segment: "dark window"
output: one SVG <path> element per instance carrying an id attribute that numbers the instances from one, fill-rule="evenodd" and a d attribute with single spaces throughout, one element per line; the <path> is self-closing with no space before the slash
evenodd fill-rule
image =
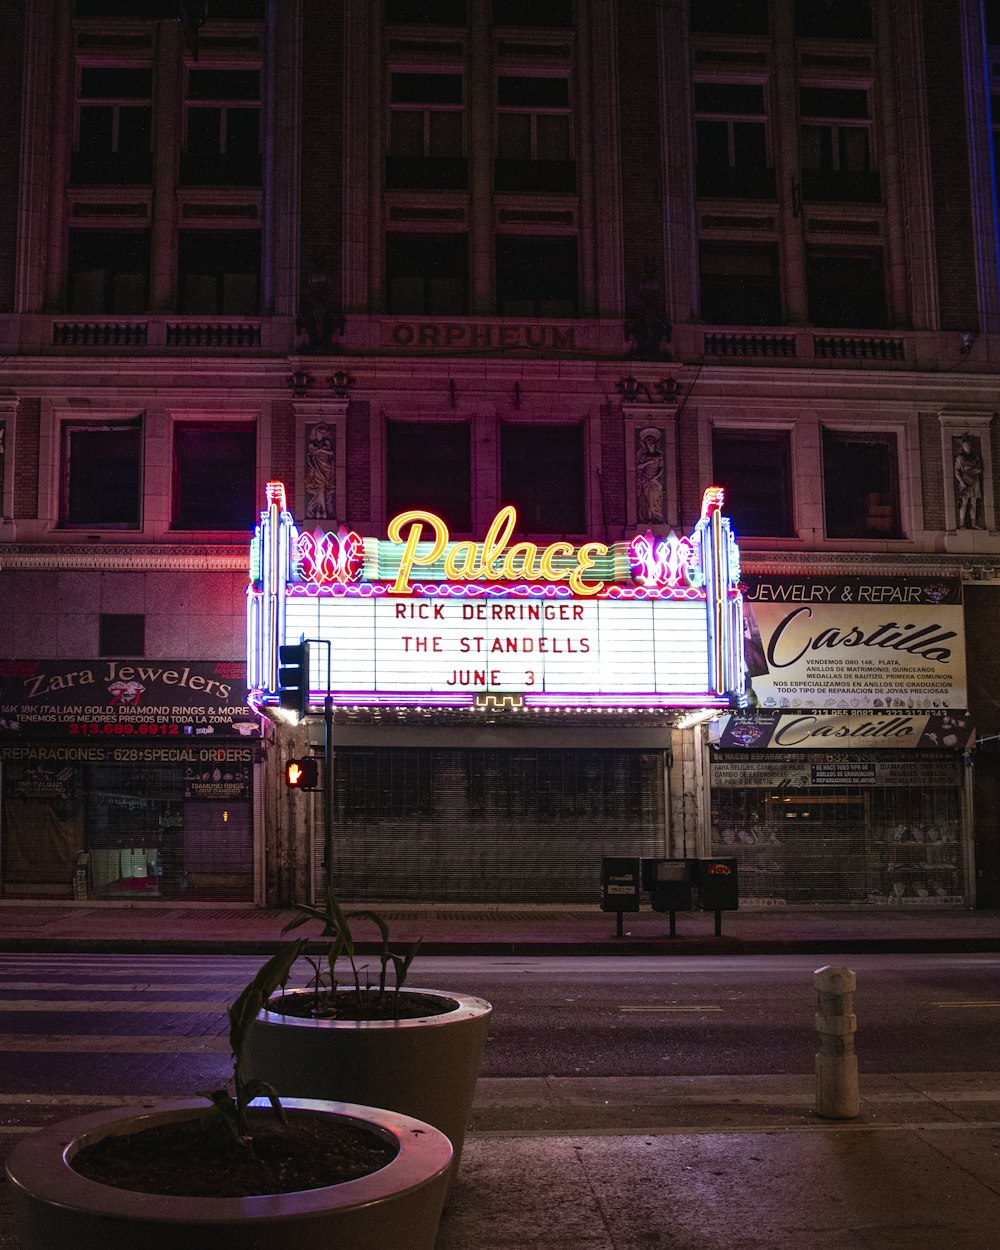
<path id="1" fill-rule="evenodd" d="M 996 45 L 1000 44 L 1000 2 L 996 0 L 985 0 L 985 15 L 987 44 Z"/>
<path id="2" fill-rule="evenodd" d="M 447 25 L 464 27 L 467 23 L 466 0 L 385 0 L 385 22 L 395 24 L 418 25 Z"/>
<path id="3" fill-rule="evenodd" d="M 776 247 L 732 244 L 703 244 L 700 249 L 701 317 L 704 323 L 744 325 L 775 325 L 781 322 L 781 306 Z"/>
<path id="4" fill-rule="evenodd" d="M 187 96 L 185 103 L 185 138 L 181 161 L 181 182 L 190 185 L 257 185 L 261 178 L 260 137 L 260 73 L 256 70 L 191 69 L 188 73 Z"/>
<path id="5" fill-rule="evenodd" d="M 497 26 L 527 26 L 557 28 L 571 28 L 573 24 L 573 0 L 493 0 L 493 24 Z"/>
<path id="6" fill-rule="evenodd" d="M 174 469 L 173 528 L 183 530 L 251 530 L 255 521 L 256 481 L 256 432 L 251 424 L 177 424 L 174 431 Z"/>
<path id="7" fill-rule="evenodd" d="M 259 312 L 260 258 L 260 236 L 257 230 L 235 231 L 181 231 L 179 235 L 179 297 L 181 313 L 188 315 L 253 315 Z"/>
<path id="8" fill-rule="evenodd" d="M 6 458 L 6 426 L 4 422 L 0 421 L 0 516 L 4 516 L 5 488 Z"/>
<path id="9" fill-rule="evenodd" d="M 497 79 L 497 139 L 496 190 L 502 192 L 573 192 L 576 188 L 576 170 L 572 155 L 569 84 L 566 77 L 543 77 L 524 75 L 504 75 Z"/>
<path id="10" fill-rule="evenodd" d="M 132 314 L 146 311 L 148 307 L 149 262 L 150 252 L 149 233 L 145 231 L 71 229 L 69 233 L 68 272 L 68 307 L 70 312 Z"/>
<path id="11" fill-rule="evenodd" d="M 737 431 L 715 429 L 712 434 L 713 482 L 725 488 L 725 512 L 731 517 L 737 536 L 788 536 L 793 534 L 789 437 L 786 433 L 773 431 Z"/>
<path id="12" fill-rule="evenodd" d="M 807 249 L 806 270 L 810 323 L 819 326 L 854 328 L 884 328 L 887 324 L 887 310 L 881 253 Z"/>
<path id="13" fill-rule="evenodd" d="M 386 171 L 386 184 L 394 188 L 463 189 L 467 184 L 467 165 L 464 155 L 464 81 L 459 74 L 392 73 L 390 89 L 389 147 Z"/>
<path id="14" fill-rule="evenodd" d="M 995 192 L 1000 198 L 1000 169 L 998 169 L 998 161 L 1000 161 L 1000 95 L 995 94 L 991 96 L 991 117 L 994 177 Z"/>
<path id="15" fill-rule="evenodd" d="M 498 315 L 510 317 L 575 317 L 578 310 L 578 277 L 577 242 L 574 237 L 549 237 L 510 235 L 501 235 L 496 237 L 496 278 Z"/>
<path id="16" fill-rule="evenodd" d="M 386 237 L 386 311 L 392 314 L 463 314 L 467 311 L 468 295 L 468 240 L 465 234 L 388 233 Z"/>
<path id="17" fill-rule="evenodd" d="M 824 429 L 822 443 L 826 536 L 830 538 L 901 538 L 896 439 L 894 434 L 872 434 Z"/>
<path id="18" fill-rule="evenodd" d="M 548 425 L 506 424 L 501 427 L 501 505 L 514 505 L 518 512 L 518 532 L 542 534 L 580 534 L 585 531 L 584 450 L 582 425 Z"/>
<path id="19" fill-rule="evenodd" d="M 77 17 L 117 17 L 177 21 L 180 9 L 178 0 L 75 0 L 74 11 Z M 264 19 L 265 0 L 210 0 L 208 16 L 211 21 L 226 20 L 260 21 Z"/>
<path id="20" fill-rule="evenodd" d="M 795 32 L 797 36 L 847 39 L 872 37 L 872 24 L 870 0 L 795 0 Z"/>
<path id="21" fill-rule="evenodd" d="M 147 68 L 83 67 L 80 71 L 76 141 L 72 158 L 72 180 L 76 183 L 119 184 L 145 184 L 151 181 L 152 70 Z"/>
<path id="22" fill-rule="evenodd" d="M 142 657 L 145 653 L 145 617 L 141 614 L 99 614 L 99 657 Z"/>
<path id="23" fill-rule="evenodd" d="M 774 170 L 769 167 L 767 136 L 767 110 L 764 87 L 756 84 L 730 83 L 695 83 L 695 97 L 698 194 L 704 196 L 730 196 L 773 199 L 775 192 Z"/>
<path id="24" fill-rule="evenodd" d="M 99 528 L 138 528 L 140 523 L 141 469 L 141 420 L 101 423 L 67 422 L 63 427 L 62 468 L 60 523 L 66 526 L 91 526 Z"/>
<path id="25" fill-rule="evenodd" d="M 691 30 L 696 33 L 702 33 L 767 35 L 769 30 L 768 0 L 691 0 Z"/>
<path id="26" fill-rule="evenodd" d="M 881 193 L 879 175 L 873 168 L 869 92 L 858 89 L 803 87 L 800 91 L 802 189 L 805 200 L 850 200 L 866 202 L 879 201 Z"/>
<path id="27" fill-rule="evenodd" d="M 471 528 L 471 483 L 469 427 L 465 423 L 389 421 L 386 430 L 387 452 L 387 510 L 389 518 L 411 508 L 430 510 L 443 518 L 452 532 L 468 532 Z"/>

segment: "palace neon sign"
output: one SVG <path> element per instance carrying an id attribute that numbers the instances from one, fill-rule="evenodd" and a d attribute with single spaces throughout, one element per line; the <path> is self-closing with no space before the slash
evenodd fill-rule
<path id="1" fill-rule="evenodd" d="M 444 569 L 449 581 L 463 582 L 494 581 L 553 582 L 567 581 L 572 592 L 581 596 L 597 595 L 604 589 L 605 581 L 584 581 L 599 555 L 606 555 L 609 550 L 607 544 L 592 542 L 577 548 L 567 541 L 556 542 L 540 550 L 533 542 L 520 542 L 508 547 L 508 543 L 516 528 L 517 516 L 513 506 L 505 506 L 495 517 L 481 546 L 473 542 L 455 542 L 449 547 L 449 530 L 444 521 L 433 513 L 415 510 L 400 514 L 390 522 L 387 532 L 390 542 L 403 544 L 399 572 L 391 589 L 394 594 L 409 594 L 412 571 L 416 567 L 432 565 L 444 555 Z M 426 550 L 419 550 L 425 525 L 430 527 L 433 536 Z M 571 558 L 575 560 L 571 568 L 556 569 L 554 560 Z"/>
<path id="2" fill-rule="evenodd" d="M 328 694 L 336 704 L 470 706 L 482 698 L 499 698 L 519 707 L 568 708 L 725 706 L 744 686 L 738 552 L 716 487 L 706 493 L 700 518 L 691 536 L 639 534 L 627 541 L 541 544 L 517 538 L 517 512 L 511 505 L 499 509 L 482 541 L 452 540 L 447 523 L 434 512 L 416 508 L 392 518 L 383 541 L 347 530 L 300 532 L 286 506 L 283 486 L 270 483 L 267 507 L 253 542 L 248 600 L 248 678 L 258 703 L 265 708 L 276 702 L 276 647 L 305 638 L 311 642 L 311 706 L 321 705 Z"/>

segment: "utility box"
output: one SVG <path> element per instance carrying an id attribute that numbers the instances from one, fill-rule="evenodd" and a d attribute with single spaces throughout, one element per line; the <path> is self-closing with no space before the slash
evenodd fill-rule
<path id="1" fill-rule="evenodd" d="M 602 861 L 601 896 L 601 910 L 607 912 L 637 912 L 640 908 L 641 876 L 639 857 L 604 857 Z"/>
<path id="2" fill-rule="evenodd" d="M 692 909 L 692 872 L 688 861 L 681 859 L 660 859 L 662 860 L 645 861 L 653 866 L 647 875 L 651 878 L 649 887 L 652 909 L 658 912 L 672 912 Z"/>
<path id="3" fill-rule="evenodd" d="M 738 910 L 738 863 L 735 857 L 711 857 L 693 860 L 695 883 L 698 889 L 699 904 L 702 910 L 719 912 L 726 910 Z"/>

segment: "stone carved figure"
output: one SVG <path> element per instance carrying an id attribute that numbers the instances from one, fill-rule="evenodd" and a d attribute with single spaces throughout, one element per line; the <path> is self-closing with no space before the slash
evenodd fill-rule
<path id="1" fill-rule="evenodd" d="M 304 353 L 334 353 L 342 351 L 341 345 L 333 343 L 333 335 L 343 335 L 345 322 L 331 283 L 320 258 L 315 257 L 313 270 L 307 277 L 301 296 L 296 321 L 296 332 L 305 336 L 306 341 L 298 350 Z"/>
<path id="2" fill-rule="evenodd" d="M 978 529 L 985 528 L 984 506 L 982 493 L 983 463 L 978 437 L 966 432 L 952 439 L 956 520 L 956 528 Z"/>
<path id="3" fill-rule="evenodd" d="M 647 427 L 637 431 L 635 469 L 637 521 L 641 523 L 665 524 L 663 435 L 659 428 Z"/>
<path id="4" fill-rule="evenodd" d="M 335 448 L 335 428 L 323 421 L 306 426 L 306 444 L 304 482 L 306 507 L 305 514 L 306 518 L 328 519 L 336 517 Z"/>

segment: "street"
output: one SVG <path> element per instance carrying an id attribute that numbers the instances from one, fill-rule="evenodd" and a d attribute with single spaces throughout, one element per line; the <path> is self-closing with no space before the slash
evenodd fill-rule
<path id="1" fill-rule="evenodd" d="M 885 1150 L 920 1149 L 925 1166 L 947 1150 L 946 1136 L 968 1153 L 978 1131 L 993 1168 L 1000 1159 L 1000 996 L 994 955 L 858 955 L 847 961 L 857 974 L 858 1049 L 864 1107 L 856 1125 L 822 1125 L 812 1114 L 814 971 L 820 961 L 808 956 L 717 958 L 417 958 L 410 983 L 478 994 L 495 1005 L 462 1178 L 438 1241 L 443 1250 L 461 1250 L 478 1244 L 517 1245 L 517 1240 L 482 1243 L 469 1232 L 482 1215 L 485 1175 L 500 1168 L 508 1181 L 539 1166 L 586 1170 L 585 1156 L 602 1147 L 605 1163 L 622 1155 L 677 1152 L 695 1134 L 699 1156 L 714 1160 L 717 1177 L 733 1172 L 724 1143 L 738 1133 L 753 1141 L 762 1184 L 777 1143 L 769 1134 L 781 1130 L 783 1167 L 828 1165 L 827 1151 L 847 1151 L 862 1172 L 870 1166 L 864 1146 L 845 1137 L 865 1132 Z M 0 1052 L 0 1146 L 5 1150 L 34 1126 L 113 1103 L 162 1096 L 189 1096 L 224 1082 L 229 1069 L 225 1006 L 262 962 L 254 957 L 23 955 L 0 957 Z M 967 1186 L 973 1172 L 995 1201 L 1000 1185 L 966 1158 L 947 1164 Z M 639 1238 L 621 1246 L 688 1244 Z M 939 1243 L 989 1248 L 970 1233 L 965 1240 Z M 643 1163 L 635 1158 L 622 1171 L 623 1185 Z M 2 1230 L 0 1249 L 15 1250 L 13 1235 Z M 973 1220 L 978 1200 L 974 1185 L 969 1198 Z M 563 1245 L 550 1237 L 533 1245 Z"/>

